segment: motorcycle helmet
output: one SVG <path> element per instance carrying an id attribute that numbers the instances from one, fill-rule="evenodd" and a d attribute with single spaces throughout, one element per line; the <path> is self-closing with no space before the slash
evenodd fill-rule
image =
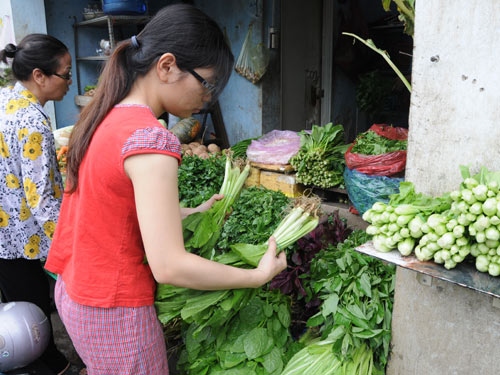
<path id="1" fill-rule="evenodd" d="M 50 333 L 50 327 L 48 319 L 41 309 L 34 304 L 27 302 L 11 302 L 7 303 L 0 303 L 0 372 L 13 370 L 27 365 L 36 360 L 45 350 L 48 344 Z"/>

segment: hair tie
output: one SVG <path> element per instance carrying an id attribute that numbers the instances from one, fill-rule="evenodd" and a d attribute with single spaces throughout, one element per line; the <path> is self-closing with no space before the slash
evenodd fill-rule
<path id="1" fill-rule="evenodd" d="M 134 34 L 131 38 L 131 43 L 137 50 L 140 46 L 136 36 Z"/>
<path id="2" fill-rule="evenodd" d="M 15 54 L 18 50 L 18 48 L 14 45 L 10 43 L 6 45 L 5 50 L 5 56 L 9 58 L 14 58 Z"/>

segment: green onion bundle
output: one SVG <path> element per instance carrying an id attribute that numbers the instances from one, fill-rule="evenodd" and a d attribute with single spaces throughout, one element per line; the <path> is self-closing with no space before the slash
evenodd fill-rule
<path id="1" fill-rule="evenodd" d="M 317 214 L 321 201 L 317 198 L 302 198 L 297 200 L 297 204 L 280 223 L 272 235 L 275 238 L 279 252 L 294 243 L 299 239 L 315 229 L 319 222 Z M 268 248 L 268 241 L 257 245 L 244 243 L 234 244 L 230 246 L 231 250 L 239 256 L 246 263 L 253 266 L 257 266 L 261 258 L 266 252 Z"/>

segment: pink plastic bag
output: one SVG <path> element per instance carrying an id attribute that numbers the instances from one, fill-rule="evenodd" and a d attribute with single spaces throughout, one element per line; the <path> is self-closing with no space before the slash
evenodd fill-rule
<path id="1" fill-rule="evenodd" d="M 265 164 L 288 164 L 289 159 L 299 151 L 300 147 L 300 137 L 296 132 L 290 131 L 273 130 L 257 140 L 252 141 L 247 150 L 247 159 L 253 162 Z"/>

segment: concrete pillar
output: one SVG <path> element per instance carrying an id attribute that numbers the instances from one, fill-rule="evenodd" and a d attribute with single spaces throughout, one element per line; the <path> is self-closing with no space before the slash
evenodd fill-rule
<path id="1" fill-rule="evenodd" d="M 410 128 L 406 178 L 415 184 L 417 191 L 435 195 L 456 189 L 461 181 L 459 164 L 470 164 L 474 173 L 483 165 L 492 170 L 500 170 L 500 128 L 498 124 L 500 112 L 499 99 L 500 70 L 498 66 L 500 59 L 500 2 L 496 0 L 435 0 L 417 2 L 412 79 L 412 90 L 409 124 Z M 491 375 L 500 373 L 499 341 L 500 337 L 500 300 L 450 283 L 434 279 L 431 284 L 418 281 L 418 273 L 398 268 L 393 319 L 393 348 L 387 371 L 387 375 L 418 374 L 432 375 L 455 374 L 472 374 Z"/>

